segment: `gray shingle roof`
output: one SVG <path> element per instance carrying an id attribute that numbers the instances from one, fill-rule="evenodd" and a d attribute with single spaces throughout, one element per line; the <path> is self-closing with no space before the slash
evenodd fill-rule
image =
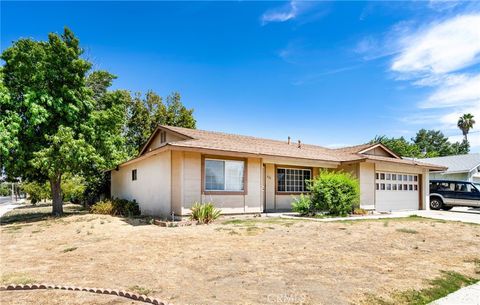
<path id="1" fill-rule="evenodd" d="M 422 161 L 429 163 L 448 167 L 447 173 L 468 172 L 477 167 L 480 166 L 480 153 L 475 153 L 473 154 L 459 155 L 442 157 L 430 158 L 422 159 Z"/>

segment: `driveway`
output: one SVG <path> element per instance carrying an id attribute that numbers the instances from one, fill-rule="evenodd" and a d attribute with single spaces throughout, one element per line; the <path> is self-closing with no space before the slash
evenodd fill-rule
<path id="1" fill-rule="evenodd" d="M 480 208 L 455 207 L 449 211 L 435 210 L 428 210 L 416 211 L 417 215 L 436 219 L 453 221 L 457 221 L 475 223 L 480 224 Z"/>

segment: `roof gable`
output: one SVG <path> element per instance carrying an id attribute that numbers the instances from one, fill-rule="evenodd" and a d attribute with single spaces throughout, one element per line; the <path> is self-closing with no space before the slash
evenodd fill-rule
<path id="1" fill-rule="evenodd" d="M 381 143 L 375 143 L 371 144 L 364 144 L 336 149 L 338 151 L 354 154 L 369 155 L 401 159 L 401 157 L 387 147 Z"/>
<path id="2" fill-rule="evenodd" d="M 160 147 L 168 143 L 190 139 L 193 138 L 183 133 L 178 132 L 173 130 L 171 130 L 162 126 L 158 126 L 155 130 L 150 136 L 139 152 L 139 157 L 147 152 Z M 161 132 L 165 132 L 165 143 L 161 139 Z"/>

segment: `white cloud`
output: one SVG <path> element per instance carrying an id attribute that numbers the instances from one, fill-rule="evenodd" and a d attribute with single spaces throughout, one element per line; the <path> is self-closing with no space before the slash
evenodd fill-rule
<path id="1" fill-rule="evenodd" d="M 261 21 L 262 25 L 272 22 L 285 22 L 290 20 L 297 19 L 301 14 L 303 17 L 303 22 L 307 22 L 315 20 L 325 15 L 328 11 L 321 3 L 313 1 L 308 1 L 290 0 L 289 2 L 284 4 L 280 6 L 269 10 L 264 13 L 261 17 Z M 319 7 L 322 9 L 314 9 Z"/>
<path id="2" fill-rule="evenodd" d="M 263 14 L 261 18 L 262 22 L 262 24 L 265 24 L 271 22 L 283 22 L 287 21 L 296 17 L 299 11 L 298 2 L 296 1 L 290 1 L 289 3 L 279 8 L 276 8 L 268 11 Z"/>
<path id="3" fill-rule="evenodd" d="M 431 88 L 430 92 L 425 99 L 417 104 L 418 110 L 403 120 L 411 123 L 442 130 L 448 134 L 460 133 L 456 124 L 459 117 L 465 113 L 472 113 L 480 123 L 480 74 L 478 70 L 480 59 L 480 13 L 473 13 L 453 17 L 444 21 L 430 24 L 413 32 L 406 30 L 400 35 L 395 36 L 393 45 L 398 48 L 398 53 L 394 56 L 390 68 L 397 76 L 397 80 L 410 80 L 414 86 Z M 480 147 L 480 134 L 474 132 L 469 139 L 471 147 Z M 451 136 L 451 140 L 461 140 L 461 134 L 457 136 Z"/>
<path id="4" fill-rule="evenodd" d="M 393 61 L 391 68 L 394 71 L 402 73 L 428 73 L 439 74 L 452 72 L 466 67 L 478 61 L 480 53 L 480 14 L 474 14 L 470 15 L 461 15 L 438 24 L 431 25 L 424 30 L 418 32 L 413 35 L 401 38 L 402 51 Z"/>
<path id="5" fill-rule="evenodd" d="M 480 109 L 480 74 L 476 75 L 459 77 L 464 79 L 459 83 L 457 79 L 451 85 L 451 81 L 448 80 L 440 84 L 433 94 L 430 95 L 427 100 L 418 105 L 422 108 L 441 108 L 468 105 L 477 105 Z"/>

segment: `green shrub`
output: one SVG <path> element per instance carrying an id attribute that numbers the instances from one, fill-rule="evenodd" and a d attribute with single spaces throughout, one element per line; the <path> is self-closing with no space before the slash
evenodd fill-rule
<path id="1" fill-rule="evenodd" d="M 208 224 L 212 222 L 217 219 L 220 215 L 221 214 L 220 210 L 215 208 L 214 204 L 209 202 L 204 204 L 196 203 L 192 206 L 191 211 L 190 219 L 198 221 L 199 223 Z"/>
<path id="2" fill-rule="evenodd" d="M 294 198 L 294 202 L 292 204 L 292 209 L 293 211 L 298 213 L 303 216 L 312 216 L 315 214 L 310 197 L 303 194 L 299 196 Z"/>
<path id="3" fill-rule="evenodd" d="M 30 182 L 24 182 L 21 187 L 24 192 L 28 194 L 28 198 L 29 198 L 32 204 L 37 204 L 35 203 L 39 202 L 44 199 L 50 199 L 51 195 L 51 191 L 49 183 L 47 182 L 41 183 L 32 181 Z"/>
<path id="4" fill-rule="evenodd" d="M 100 214 L 119 215 L 128 217 L 140 215 L 141 213 L 138 203 L 135 200 L 131 201 L 124 199 L 109 199 L 98 202 L 92 206 L 90 212 L 96 214 Z"/>
<path id="5" fill-rule="evenodd" d="M 309 190 L 311 194 L 312 209 L 316 212 L 324 212 L 330 215 L 339 216 L 347 216 L 347 214 L 352 213 L 359 205 L 360 190 L 358 180 L 354 178 L 351 174 L 344 172 L 325 171 L 323 171 L 309 183 Z"/>

